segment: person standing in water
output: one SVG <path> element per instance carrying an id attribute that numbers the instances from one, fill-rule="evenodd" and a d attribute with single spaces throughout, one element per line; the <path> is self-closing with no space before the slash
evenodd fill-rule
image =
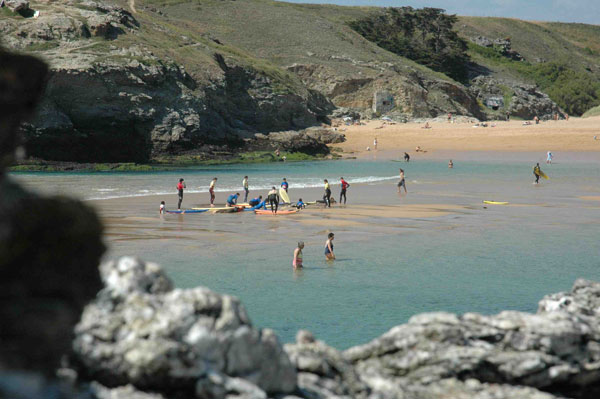
<path id="1" fill-rule="evenodd" d="M 304 242 L 300 241 L 299 243 L 298 241 L 298 245 L 294 252 L 293 257 L 293 268 L 295 269 L 302 268 L 303 266 L 303 260 L 302 251 L 304 247 Z"/>
<path id="2" fill-rule="evenodd" d="M 277 213 L 279 201 L 280 201 L 279 195 L 277 189 L 273 186 L 271 190 L 268 194 L 267 200 L 269 205 L 270 205 L 272 213 Z"/>
<path id="3" fill-rule="evenodd" d="M 535 180 L 534 184 L 539 184 L 539 179 L 541 175 L 541 169 L 538 162 L 537 164 L 536 162 L 536 166 L 534 166 L 533 171 L 533 175 L 534 173 Z"/>
<path id="4" fill-rule="evenodd" d="M 186 185 L 183 178 L 180 178 L 178 185 L 177 183 L 178 197 L 178 210 L 182 209 L 181 208 L 181 205 L 183 200 L 184 190 L 186 187 Z"/>
<path id="5" fill-rule="evenodd" d="M 404 158 L 405 162 L 409 162 L 410 161 L 410 157 L 408 153 L 406 152 L 404 152 Z"/>
<path id="6" fill-rule="evenodd" d="M 552 162 L 553 155 L 549 150 L 547 153 L 547 158 L 546 162 L 547 164 L 551 164 Z"/>
<path id="7" fill-rule="evenodd" d="M 217 180 L 217 177 L 214 177 L 211 182 L 209 187 L 210 199 L 210 206 L 213 207 L 214 205 L 215 195 L 214 191 Z"/>
<path id="8" fill-rule="evenodd" d="M 398 193 L 402 192 L 401 191 L 401 188 L 404 187 L 405 193 L 407 193 L 407 189 L 406 187 L 404 171 L 403 169 L 399 169 L 400 175 L 400 180 L 398 184 L 397 185 L 398 189 Z"/>
<path id="9" fill-rule="evenodd" d="M 327 260 L 332 260 L 336 259 L 335 255 L 333 251 L 333 247 L 334 233 L 328 233 L 328 238 L 325 244 L 325 249 L 324 253 L 326 257 Z"/>
<path id="10" fill-rule="evenodd" d="M 341 182 L 341 183 L 340 202 L 339 200 L 340 204 L 342 204 L 342 197 L 344 198 L 344 202 L 343 203 L 346 204 L 346 191 L 349 186 L 349 183 L 346 182 L 343 177 L 340 178 Z"/>
<path id="11" fill-rule="evenodd" d="M 331 207 L 331 193 L 330 184 L 329 184 L 327 179 L 324 179 L 324 183 L 325 193 L 323 197 L 323 199 L 325 202 L 325 206 L 327 207 Z"/>
<path id="12" fill-rule="evenodd" d="M 451 168 L 449 169 L 453 168 L 453 161 L 451 160 L 449 160 L 448 167 L 449 168 Z"/>
<path id="13" fill-rule="evenodd" d="M 244 203 L 247 203 L 249 192 L 248 176 L 244 176 L 244 178 L 242 182 L 243 188 L 245 192 L 245 194 Z"/>
<path id="14" fill-rule="evenodd" d="M 159 214 L 162 215 L 165 213 L 165 205 L 166 207 L 165 201 L 161 201 L 159 210 Z"/>

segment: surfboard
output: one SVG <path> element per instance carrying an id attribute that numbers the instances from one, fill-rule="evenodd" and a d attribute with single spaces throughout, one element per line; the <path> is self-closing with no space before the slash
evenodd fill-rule
<path id="1" fill-rule="evenodd" d="M 282 188 L 280 188 L 279 191 L 279 195 L 282 201 L 282 202 L 286 203 L 290 203 L 290 200 L 287 192 Z"/>
<path id="2" fill-rule="evenodd" d="M 241 211 L 245 208 L 242 206 L 235 206 L 233 207 L 223 207 L 201 208 L 192 208 L 192 210 L 205 212 L 216 213 L 232 213 Z"/>
<path id="3" fill-rule="evenodd" d="M 540 170 L 540 176 L 545 179 L 548 180 L 549 178 L 544 172 Z"/>
<path id="4" fill-rule="evenodd" d="M 173 214 L 178 214 L 197 213 L 203 213 L 207 211 L 208 210 L 193 209 L 190 209 L 186 210 L 166 210 L 166 213 Z"/>
<path id="5" fill-rule="evenodd" d="M 502 205 L 506 205 L 510 203 L 508 202 L 494 201 L 484 200 L 483 203 L 487 204 Z"/>
<path id="6" fill-rule="evenodd" d="M 296 210 L 279 210 L 274 214 L 273 213 L 271 210 L 255 210 L 255 212 L 257 215 L 284 215 L 293 214 L 298 212 L 297 208 Z"/>

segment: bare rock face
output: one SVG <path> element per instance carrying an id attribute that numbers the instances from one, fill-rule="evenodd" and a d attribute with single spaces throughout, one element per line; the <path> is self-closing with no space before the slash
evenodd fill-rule
<path id="1" fill-rule="evenodd" d="M 205 288 L 182 290 L 172 288 L 172 284 L 157 265 L 142 262 L 133 258 L 122 258 L 116 262 L 107 263 L 100 268 L 105 287 L 94 302 L 86 308 L 77 327 L 74 348 L 81 375 L 110 387 L 129 384 L 145 391 L 186 394 L 190 397 L 203 397 L 221 398 L 233 393 L 266 398 L 267 394 L 292 392 L 296 384 L 296 371 L 271 330 L 257 330 L 252 327 L 243 306 L 233 297 L 217 294 Z"/>
<path id="2" fill-rule="evenodd" d="M 11 11 L 16 12 L 21 12 L 26 10 L 29 9 L 29 2 L 25 0 L 5 0 L 5 4 Z"/>
<path id="3" fill-rule="evenodd" d="M 541 119 L 551 119 L 553 114 L 557 112 L 562 115 L 560 108 L 548 95 L 538 90 L 535 86 L 518 83 L 510 81 L 500 81 L 494 78 L 487 76 L 478 76 L 472 80 L 471 92 L 484 104 L 492 105 L 496 105 L 495 110 L 502 108 L 502 118 L 507 112 L 510 116 L 519 117 L 525 119 L 533 119 L 536 115 Z M 504 100 L 505 96 L 509 99 L 508 103 L 504 104 Z"/>

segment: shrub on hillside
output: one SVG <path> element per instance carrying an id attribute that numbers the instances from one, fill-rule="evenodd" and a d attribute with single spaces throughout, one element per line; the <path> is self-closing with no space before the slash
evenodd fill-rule
<path id="1" fill-rule="evenodd" d="M 432 69 L 443 73 L 459 81 L 467 81 L 467 64 L 469 60 L 466 43 L 453 28 L 457 20 L 456 15 L 446 15 L 442 9 L 432 8 L 414 9 L 410 7 L 401 7 L 399 8 L 386 8 L 379 12 L 349 23 L 350 27 L 370 41 L 387 50 L 399 55 L 413 60 Z"/>

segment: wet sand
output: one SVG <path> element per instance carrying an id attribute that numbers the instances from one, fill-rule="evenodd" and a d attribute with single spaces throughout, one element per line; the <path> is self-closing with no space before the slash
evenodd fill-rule
<path id="1" fill-rule="evenodd" d="M 431 129 L 423 129 L 424 124 L 411 123 L 391 125 L 382 121 L 372 121 L 363 126 L 343 126 L 339 128 L 346 136 L 347 142 L 331 145 L 342 149 L 347 156 L 353 155 L 358 157 L 371 156 L 374 151 L 373 140 L 377 136 L 378 150 L 382 157 L 386 157 L 386 151 L 393 152 L 393 156 L 397 158 L 399 152 L 409 152 L 412 157 L 436 157 L 436 153 L 442 152 L 449 155 L 455 152 L 473 151 L 500 152 L 545 152 L 549 150 L 556 152 L 600 152 L 600 140 L 594 140 L 594 136 L 600 137 L 600 116 L 591 118 L 572 118 L 568 121 L 546 121 L 536 125 L 524 126 L 523 121 L 497 122 L 488 122 L 488 127 L 473 127 L 475 123 L 459 122 L 455 123 L 439 122 L 430 122 Z M 414 153 L 417 146 L 428 152 Z M 371 148 L 370 152 L 366 151 L 367 146 Z"/>

